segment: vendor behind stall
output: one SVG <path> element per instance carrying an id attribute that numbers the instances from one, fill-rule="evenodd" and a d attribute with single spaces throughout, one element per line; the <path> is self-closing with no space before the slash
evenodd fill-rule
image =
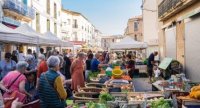
<path id="1" fill-rule="evenodd" d="M 152 81 L 153 71 L 153 67 L 155 64 L 155 59 L 154 59 L 156 55 L 157 57 L 158 53 L 156 50 L 154 53 L 151 53 L 148 59 L 147 66 L 147 71 L 149 75 L 149 80 L 150 84 Z"/>
<path id="2" fill-rule="evenodd" d="M 126 55 L 127 64 L 126 62 L 126 67 L 128 71 L 129 76 L 132 78 L 133 78 L 133 76 L 135 68 L 135 61 L 133 60 L 131 55 L 129 54 Z"/>

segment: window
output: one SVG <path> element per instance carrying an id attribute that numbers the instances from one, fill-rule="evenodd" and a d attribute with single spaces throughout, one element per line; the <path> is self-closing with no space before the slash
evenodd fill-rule
<path id="1" fill-rule="evenodd" d="M 134 31 L 138 31 L 138 22 L 136 20 L 134 23 Z"/>
<path id="2" fill-rule="evenodd" d="M 57 35 L 57 25 L 58 24 L 54 23 L 54 34 Z"/>
<path id="3" fill-rule="evenodd" d="M 50 0 L 47 0 L 47 13 L 50 14 Z"/>
<path id="4" fill-rule="evenodd" d="M 73 21 L 73 23 L 72 27 L 74 28 L 78 28 L 77 21 L 75 18 Z"/>
<path id="5" fill-rule="evenodd" d="M 137 35 L 134 36 L 134 37 L 137 42 Z"/>
<path id="6" fill-rule="evenodd" d="M 40 14 L 38 13 L 36 13 L 36 31 L 39 32 L 40 32 Z"/>
<path id="7" fill-rule="evenodd" d="M 67 19 L 68 23 L 69 26 L 71 23 L 70 19 Z"/>
<path id="8" fill-rule="evenodd" d="M 57 6 L 55 2 L 54 5 L 54 18 L 57 19 Z"/>
<path id="9" fill-rule="evenodd" d="M 114 39 L 112 39 L 112 42 L 114 42 Z"/>
<path id="10" fill-rule="evenodd" d="M 67 24 L 67 22 L 63 22 L 63 26 L 66 26 Z"/>
<path id="11" fill-rule="evenodd" d="M 74 40 L 77 41 L 78 41 L 78 39 L 77 32 L 72 33 L 74 34 Z"/>
<path id="12" fill-rule="evenodd" d="M 50 31 L 50 21 L 51 20 L 47 19 L 47 31 Z"/>

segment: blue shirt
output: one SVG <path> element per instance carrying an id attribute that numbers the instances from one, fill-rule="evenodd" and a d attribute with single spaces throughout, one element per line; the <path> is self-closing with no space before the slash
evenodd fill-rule
<path id="1" fill-rule="evenodd" d="M 98 69 L 99 71 L 98 66 L 100 63 L 97 58 L 93 58 L 91 62 L 91 71 L 94 72 L 98 71 Z"/>
<path id="2" fill-rule="evenodd" d="M 8 64 L 5 60 L 1 60 L 3 61 L 0 61 L 0 66 L 1 78 L 2 78 L 7 75 L 8 72 L 15 70 L 16 66 L 16 62 L 12 60 L 11 59 L 9 63 Z"/>

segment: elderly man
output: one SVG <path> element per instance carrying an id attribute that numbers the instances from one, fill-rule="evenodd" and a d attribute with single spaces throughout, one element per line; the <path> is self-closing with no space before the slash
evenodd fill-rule
<path id="1" fill-rule="evenodd" d="M 157 57 L 158 53 L 156 50 L 154 53 L 151 53 L 148 59 L 147 65 L 147 69 L 149 76 L 149 80 L 150 84 L 152 81 L 153 71 L 153 67 L 155 64 L 155 60 L 154 59 L 156 55 Z"/>
<path id="2" fill-rule="evenodd" d="M 91 64 L 91 70 L 92 72 L 96 72 L 99 71 L 99 68 L 104 66 L 108 66 L 108 64 L 100 64 L 100 63 L 99 59 L 100 55 L 99 53 L 96 53 L 94 58 L 92 59 Z"/>
<path id="3" fill-rule="evenodd" d="M 63 86 L 63 83 L 60 76 L 57 72 L 60 68 L 60 61 L 58 57 L 59 56 L 50 56 L 47 61 L 47 64 L 49 68 L 49 70 L 41 75 L 39 81 L 39 85 L 38 89 L 41 102 L 41 108 L 65 108 L 65 100 L 67 96 L 67 94 Z"/>

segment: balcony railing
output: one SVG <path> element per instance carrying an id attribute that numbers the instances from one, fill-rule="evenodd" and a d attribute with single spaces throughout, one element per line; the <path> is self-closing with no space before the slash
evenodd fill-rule
<path id="1" fill-rule="evenodd" d="M 4 9 L 8 9 L 13 11 L 24 16 L 26 16 L 32 19 L 36 18 L 35 17 L 35 10 L 32 8 L 27 6 L 23 3 L 18 1 L 19 0 L 4 0 L 3 10 Z"/>
<path id="2" fill-rule="evenodd" d="M 177 4 L 181 3 L 183 1 L 181 0 L 164 0 L 159 4 L 158 9 L 158 16 L 160 17 L 170 10 L 171 9 L 177 6 Z"/>

